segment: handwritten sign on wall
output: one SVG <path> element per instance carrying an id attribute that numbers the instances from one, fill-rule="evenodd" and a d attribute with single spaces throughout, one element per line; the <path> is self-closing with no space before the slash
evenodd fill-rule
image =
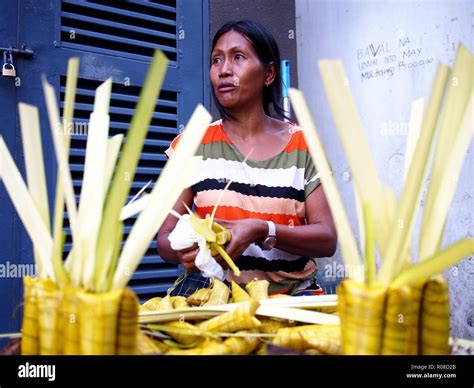
<path id="1" fill-rule="evenodd" d="M 430 65 L 434 63 L 434 58 L 423 51 L 422 38 L 414 39 L 408 36 L 393 41 L 377 42 L 373 42 L 364 47 L 358 48 L 356 53 L 357 61 L 357 65 L 360 72 L 360 82 L 366 82 L 377 78 L 389 80 L 394 77 L 398 73 Z"/>

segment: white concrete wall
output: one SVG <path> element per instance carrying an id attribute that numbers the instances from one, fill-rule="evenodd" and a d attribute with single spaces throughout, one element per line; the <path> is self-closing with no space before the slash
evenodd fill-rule
<path id="1" fill-rule="evenodd" d="M 354 229 L 358 230 L 349 169 L 335 127 L 316 63 L 320 59 L 342 59 L 382 183 L 393 186 L 399 196 L 402 185 L 406 143 L 411 101 L 421 97 L 428 97 L 438 61 L 453 65 L 456 44 L 461 41 L 473 52 L 474 46 L 472 21 L 474 13 L 474 3 L 467 1 L 362 1 L 296 0 L 299 84 L 306 96 L 321 134 L 341 192 Z M 474 260 L 470 257 L 445 273 L 450 285 L 452 312 L 452 335 L 474 339 Z M 474 232 L 474 157 L 471 144 L 450 211 L 443 244 L 445 246 L 465 236 L 472 236 Z M 321 273 L 332 259 L 320 259 L 319 264 Z M 336 254 L 337 263 L 342 263 L 339 250 Z M 417 67 L 408 67 L 408 63 L 418 63 Z"/>

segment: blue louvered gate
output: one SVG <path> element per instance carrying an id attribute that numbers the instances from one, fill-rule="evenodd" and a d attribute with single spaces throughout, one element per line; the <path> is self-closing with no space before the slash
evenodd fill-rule
<path id="1" fill-rule="evenodd" d="M 112 99 L 110 107 L 111 121 L 110 135 L 126 132 L 155 47 L 163 50 L 170 60 L 170 66 L 154 114 L 130 194 L 134 195 L 150 180 L 156 181 L 166 161 L 163 152 L 189 118 L 197 103 L 202 103 L 209 108 L 209 88 L 207 79 L 208 21 L 208 0 L 173 0 L 108 2 L 102 1 L 42 0 L 13 0 L 0 15 L 0 31 L 7 41 L 0 44 L 18 46 L 24 42 L 35 51 L 34 59 L 14 58 L 21 86 L 15 86 L 11 80 L 0 77 L 0 95 L 6 102 L 0 111 L 1 133 L 22 169 L 23 159 L 18 121 L 15 106 L 18 101 L 23 101 L 40 107 L 43 140 L 50 204 L 54 203 L 54 189 L 57 171 L 40 81 L 40 74 L 44 73 L 57 90 L 58 99 L 63 102 L 67 59 L 72 56 L 79 56 L 81 61 L 75 111 L 75 124 L 71 144 L 70 164 L 76 196 L 80 193 L 86 142 L 85 125 L 92 110 L 94 89 L 109 76 L 113 78 Z M 0 263 L 33 263 L 31 244 L 1 185 L 0 192 Z M 152 242 L 130 284 L 142 299 L 165 292 L 179 273 L 177 267 L 163 262 L 156 252 L 156 242 Z M 14 315 L 14 310 L 21 302 L 21 278 L 0 278 L 0 333 L 19 330 L 19 314 Z M 71 246 L 67 217 L 65 213 L 66 253 Z M 125 239 L 134 221 L 132 218 L 125 223 Z"/>

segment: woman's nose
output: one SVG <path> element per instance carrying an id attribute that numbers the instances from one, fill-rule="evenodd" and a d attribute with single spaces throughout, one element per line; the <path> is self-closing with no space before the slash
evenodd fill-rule
<path id="1" fill-rule="evenodd" d="M 223 60 L 223 61 L 220 68 L 219 76 L 223 78 L 232 75 L 232 66 L 229 60 Z"/>

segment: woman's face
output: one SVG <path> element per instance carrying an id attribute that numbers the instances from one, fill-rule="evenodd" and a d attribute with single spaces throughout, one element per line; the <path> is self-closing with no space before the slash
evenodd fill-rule
<path id="1" fill-rule="evenodd" d="M 221 105 L 225 108 L 230 110 L 237 109 L 257 103 L 262 103 L 263 88 L 265 87 L 265 82 L 269 82 L 266 76 L 264 67 L 260 61 L 254 47 L 248 39 L 238 32 L 234 31 L 229 31 L 221 36 L 218 40 L 211 54 L 211 61 L 210 78 L 216 96 Z"/>

